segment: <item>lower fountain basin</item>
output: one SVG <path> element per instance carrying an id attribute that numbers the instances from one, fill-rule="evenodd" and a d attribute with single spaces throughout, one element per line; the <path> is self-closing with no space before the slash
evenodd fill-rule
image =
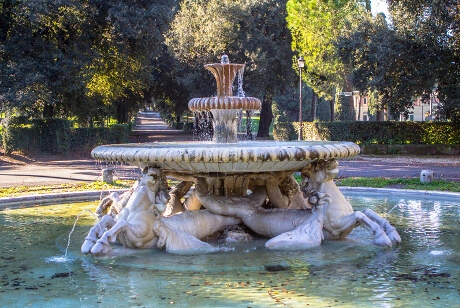
<path id="1" fill-rule="evenodd" d="M 283 252 L 268 250 L 263 245 L 263 239 L 248 243 L 232 244 L 218 243 L 228 251 L 198 257 L 173 255 L 157 249 L 131 250 L 116 247 L 112 256 L 100 258 L 80 254 L 81 241 L 95 221 L 89 213 L 80 216 L 70 240 L 68 261 L 60 261 L 67 245 L 76 215 L 86 209 L 94 210 L 98 202 L 79 204 L 36 207 L 14 210 L 0 211 L 0 233 L 2 237 L 2 251 L 0 255 L 0 265 L 2 269 L 1 306 L 10 307 L 77 307 L 153 306 L 206 307 L 279 307 L 283 305 L 291 307 L 357 306 L 366 307 L 448 307 L 459 301 L 460 250 L 459 205 L 458 196 L 444 197 L 423 192 L 409 195 L 402 191 L 371 193 L 345 191 L 346 195 L 359 211 L 369 207 L 384 216 L 399 230 L 403 240 L 396 250 L 372 246 L 373 237 L 363 228 L 356 228 L 346 241 L 330 241 L 312 250 Z"/>
<path id="2" fill-rule="evenodd" d="M 311 141 L 279 142 L 273 141 L 267 142 L 250 141 L 231 144 L 218 144 L 209 142 L 191 143 L 156 143 L 138 144 L 104 145 L 96 147 L 91 153 L 94 158 L 102 161 L 121 162 L 137 165 L 142 168 L 146 166 L 157 166 L 165 172 L 171 171 L 190 174 L 201 173 L 219 172 L 229 174 L 235 174 L 253 172 L 300 171 L 311 162 L 320 159 L 345 158 L 354 156 L 359 154 L 360 150 L 359 146 L 351 142 L 333 142 Z"/>

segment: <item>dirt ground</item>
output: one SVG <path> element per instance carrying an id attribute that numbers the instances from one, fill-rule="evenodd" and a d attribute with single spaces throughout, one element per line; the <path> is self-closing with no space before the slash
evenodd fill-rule
<path id="1" fill-rule="evenodd" d="M 100 180 L 102 169 L 113 165 L 99 163 L 89 155 L 63 156 L 38 154 L 30 156 L 16 154 L 5 156 L 0 152 L 0 187 L 25 186 L 37 186 L 49 184 L 54 184 L 78 182 L 89 182 Z M 433 170 L 435 179 L 441 179 L 460 182 L 460 157 L 431 157 L 425 156 L 421 157 L 395 156 L 371 156 L 359 155 L 352 158 L 339 160 L 339 178 L 356 177 L 418 178 L 422 170 L 426 169 Z M 126 165 L 117 165 L 117 175 L 121 178 L 136 178 L 140 172 L 137 167 Z"/>

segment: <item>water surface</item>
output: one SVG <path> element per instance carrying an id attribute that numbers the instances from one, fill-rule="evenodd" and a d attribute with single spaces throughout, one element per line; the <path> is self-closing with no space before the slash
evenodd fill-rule
<path id="1" fill-rule="evenodd" d="M 220 253 L 202 256 L 174 256 L 159 250 L 129 250 L 115 245 L 112 256 L 101 258 L 80 254 L 80 246 L 89 229 L 95 222 L 94 217 L 86 211 L 81 215 L 71 236 L 67 260 L 63 258 L 76 216 L 85 209 L 94 210 L 98 202 L 54 205 L 0 212 L 0 236 L 3 240 L 0 255 L 0 305 L 7 307 L 113 307 L 126 306 L 159 307 L 173 306 L 186 307 L 318 307 L 427 307 L 452 306 L 459 302 L 460 245 L 459 240 L 460 203 L 458 199 L 424 196 L 354 194 L 349 197 L 356 210 L 371 208 L 383 216 L 387 215 L 402 237 L 402 244 L 389 249 L 372 246 L 372 237 L 365 228 L 356 228 L 347 240 L 339 242 L 325 242 L 321 247 L 305 251 L 276 252 L 264 249 L 264 240 L 258 240 L 247 244 L 227 245 L 217 242 L 224 250 Z"/>

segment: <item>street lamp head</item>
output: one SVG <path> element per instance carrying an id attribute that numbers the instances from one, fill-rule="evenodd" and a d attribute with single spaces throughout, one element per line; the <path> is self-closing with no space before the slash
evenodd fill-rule
<path id="1" fill-rule="evenodd" d="M 298 62 L 298 66 L 301 70 L 302 67 L 303 69 L 305 65 L 305 61 L 303 57 L 303 56 L 300 56 L 297 61 Z"/>

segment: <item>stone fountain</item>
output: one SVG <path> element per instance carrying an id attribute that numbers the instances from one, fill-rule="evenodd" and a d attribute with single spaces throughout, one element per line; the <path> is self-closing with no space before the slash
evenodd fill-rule
<path id="1" fill-rule="evenodd" d="M 355 210 L 332 181 L 338 172 L 336 159 L 359 155 L 359 146 L 350 142 L 314 142 L 310 141 L 290 142 L 237 142 L 237 117 L 240 110 L 256 110 L 260 108 L 260 102 L 257 98 L 234 96 L 232 89 L 236 75 L 244 70 L 244 65 L 230 63 L 225 55 L 222 63 L 204 65 L 215 77 L 217 84 L 217 97 L 191 99 L 188 107 L 195 112 L 208 111 L 212 113 L 214 132 L 213 142 L 169 143 L 110 145 L 99 146 L 92 151 L 92 156 L 98 160 L 133 164 L 144 170 L 141 179 L 131 190 L 121 195 L 114 193 L 102 200 L 96 210 L 101 219 L 90 231 L 81 248 L 83 253 L 106 254 L 110 252 L 112 243 L 117 241 L 129 248 L 164 248 L 171 253 L 184 254 L 207 253 L 219 250 L 204 240 L 212 234 L 225 229 L 226 241 L 249 241 L 254 234 L 268 239 L 265 246 L 270 249 L 306 249 L 320 245 L 323 240 L 339 240 L 345 238 L 356 226 L 361 225 L 373 233 L 375 244 L 390 247 L 401 240 L 395 228 L 370 209 L 359 212 Z M 182 181 L 170 191 L 166 180 L 168 176 Z M 296 172 L 303 178 L 299 185 L 294 176 Z"/>

